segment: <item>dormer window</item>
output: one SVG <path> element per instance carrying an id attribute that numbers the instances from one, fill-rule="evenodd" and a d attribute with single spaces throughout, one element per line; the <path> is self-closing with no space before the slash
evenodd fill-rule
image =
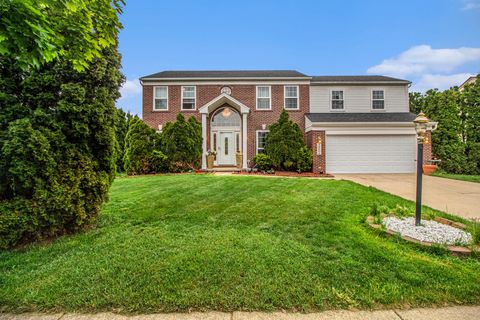
<path id="1" fill-rule="evenodd" d="M 344 110 L 344 94 L 343 90 L 332 90 L 331 93 L 331 109 L 334 110 Z"/>
<path id="2" fill-rule="evenodd" d="M 372 90 L 372 109 L 375 110 L 384 110 L 385 108 L 384 90 Z"/>

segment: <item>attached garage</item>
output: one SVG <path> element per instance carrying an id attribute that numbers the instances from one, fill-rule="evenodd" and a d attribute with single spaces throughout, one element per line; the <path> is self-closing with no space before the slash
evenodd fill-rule
<path id="1" fill-rule="evenodd" d="M 415 172 L 416 147 L 415 134 L 381 135 L 337 135 L 333 134 L 326 137 L 326 171 L 330 173 L 410 173 Z"/>

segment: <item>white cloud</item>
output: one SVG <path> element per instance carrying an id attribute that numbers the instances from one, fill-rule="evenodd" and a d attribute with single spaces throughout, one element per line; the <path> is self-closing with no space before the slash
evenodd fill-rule
<path id="1" fill-rule="evenodd" d="M 142 88 L 138 79 L 133 79 L 135 80 L 126 80 L 126 81 L 120 89 L 121 97 L 124 98 L 129 98 L 135 96 L 140 95 L 142 91 Z"/>
<path id="2" fill-rule="evenodd" d="M 459 48 L 435 49 L 428 45 L 421 45 L 410 48 L 394 58 L 383 60 L 381 64 L 372 67 L 367 70 L 367 73 L 372 74 L 390 75 L 396 77 L 402 77 L 414 75 L 420 75 L 428 73 L 446 73 L 451 72 L 456 68 L 470 62 L 480 61 L 480 48 L 475 48 L 463 47 Z"/>
<path id="3" fill-rule="evenodd" d="M 480 0 L 464 0 L 464 5 L 462 8 L 462 10 L 468 11 L 469 10 L 473 10 L 480 9 Z"/>
<path id="4" fill-rule="evenodd" d="M 426 74 L 421 76 L 418 81 L 413 81 L 410 91 L 415 91 L 424 92 L 430 89 L 438 88 L 441 91 L 449 88 L 453 86 L 458 86 L 460 85 L 471 76 L 474 76 L 474 74 L 466 73 L 458 73 L 456 74 L 446 75 L 430 74 Z"/>

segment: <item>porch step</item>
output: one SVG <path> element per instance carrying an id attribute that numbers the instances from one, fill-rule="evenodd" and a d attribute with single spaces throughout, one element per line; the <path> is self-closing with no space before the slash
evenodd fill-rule
<path id="1" fill-rule="evenodd" d="M 222 167 L 215 167 L 211 169 L 207 169 L 208 172 L 239 172 L 242 170 L 236 167 L 224 166 L 220 166 Z"/>

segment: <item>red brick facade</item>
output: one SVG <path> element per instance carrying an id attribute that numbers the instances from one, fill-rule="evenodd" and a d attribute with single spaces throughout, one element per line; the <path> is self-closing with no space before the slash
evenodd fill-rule
<path id="1" fill-rule="evenodd" d="M 165 123 L 174 121 L 178 113 L 183 113 L 186 117 L 193 115 L 201 122 L 201 116 L 198 110 L 207 103 L 219 96 L 221 89 L 225 85 L 196 85 L 196 110 L 181 110 L 181 85 L 168 85 L 168 111 L 159 111 L 153 110 L 153 85 L 144 84 L 143 89 L 143 119 L 150 127 L 157 129 L 159 124 L 165 125 Z M 284 85 L 271 85 L 271 110 L 256 110 L 256 85 L 245 84 L 229 85 L 231 89 L 231 96 L 251 109 L 247 121 L 247 159 L 252 160 L 256 151 L 256 130 L 261 130 L 263 124 L 267 127 L 278 119 L 284 107 Z M 309 85 L 299 85 L 299 110 L 287 110 L 292 120 L 298 124 L 303 131 L 305 127 L 305 113 L 309 113 L 309 100 L 310 96 L 309 89 Z"/>
<path id="2" fill-rule="evenodd" d="M 424 142 L 423 151 L 424 152 L 423 157 L 424 163 L 426 162 L 424 161 L 432 160 L 432 150 L 431 131 L 427 131 Z"/>
<path id="3" fill-rule="evenodd" d="M 311 131 L 307 133 L 307 146 L 312 150 L 313 154 L 313 165 L 312 170 L 314 173 L 325 174 L 326 172 L 326 138 L 325 131 Z"/>

